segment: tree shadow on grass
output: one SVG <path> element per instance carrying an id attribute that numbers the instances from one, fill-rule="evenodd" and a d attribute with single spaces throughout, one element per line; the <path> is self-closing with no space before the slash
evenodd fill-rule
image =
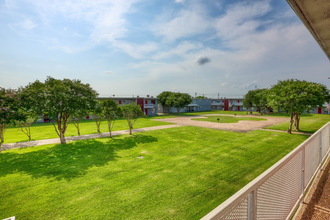
<path id="1" fill-rule="evenodd" d="M 31 175 L 35 178 L 48 177 L 52 177 L 58 180 L 63 179 L 70 180 L 85 175 L 90 167 L 102 167 L 110 161 L 114 161 L 118 158 L 117 153 L 118 151 L 130 149 L 135 147 L 140 144 L 156 142 L 159 140 L 151 135 L 135 134 L 131 136 L 123 138 L 119 136 L 112 139 L 110 138 L 104 138 L 74 141 L 64 145 L 58 144 L 48 148 L 25 153 L 19 153 L 20 149 L 14 151 L 6 151 L 0 154 L 0 178 L 9 174 L 22 172 Z"/>

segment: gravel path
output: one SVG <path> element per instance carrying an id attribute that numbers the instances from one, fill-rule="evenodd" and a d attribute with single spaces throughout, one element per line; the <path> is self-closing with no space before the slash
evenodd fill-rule
<path id="1" fill-rule="evenodd" d="M 288 121 L 290 120 L 287 118 L 273 117 L 261 116 L 254 116 L 250 115 L 244 116 L 240 115 L 235 117 L 254 117 L 267 119 L 267 121 L 240 121 L 237 123 L 216 123 L 204 121 L 198 121 L 192 120 L 190 119 L 199 118 L 206 118 L 203 116 L 231 116 L 233 115 L 219 114 L 207 114 L 209 115 L 199 116 L 190 116 L 170 118 L 160 119 L 154 119 L 154 120 L 172 123 L 175 123 L 179 125 L 187 125 L 201 127 L 231 131 L 245 133 L 251 131 L 263 128 L 272 125 Z"/>

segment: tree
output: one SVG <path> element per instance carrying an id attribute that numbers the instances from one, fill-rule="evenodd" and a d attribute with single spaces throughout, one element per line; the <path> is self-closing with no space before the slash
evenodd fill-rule
<path id="1" fill-rule="evenodd" d="M 102 102 L 102 106 L 104 117 L 106 118 L 108 126 L 109 134 L 110 132 L 110 136 L 112 139 L 112 130 L 115 123 L 115 120 L 121 117 L 122 115 L 121 109 L 117 103 L 113 100 L 112 99 L 108 99 L 103 101 Z"/>
<path id="2" fill-rule="evenodd" d="M 175 108 L 177 109 L 178 115 L 179 115 L 181 109 L 186 106 L 192 102 L 192 99 L 190 95 L 186 93 L 172 93 L 172 95 L 168 98 L 168 102 L 172 103 Z"/>
<path id="3" fill-rule="evenodd" d="M 77 132 L 79 136 L 81 135 L 80 132 L 80 124 L 81 120 L 85 119 L 86 117 L 89 113 L 90 109 L 80 109 L 76 111 L 72 114 L 72 115 L 70 119 L 70 120 L 76 128 L 77 130 Z"/>
<path id="4" fill-rule="evenodd" d="M 50 118 L 55 130 L 59 137 L 62 144 L 66 144 L 65 135 L 66 130 L 69 124 L 69 118 L 77 111 L 84 109 L 93 109 L 96 103 L 96 96 L 99 94 L 91 88 L 89 84 L 84 84 L 79 80 L 73 79 L 75 80 L 65 79 L 61 80 L 52 78 L 53 77 L 48 76 L 44 83 L 37 80 L 24 88 L 22 88 L 22 97 L 25 103 L 29 103 L 30 110 L 36 112 L 39 116 L 44 114 Z"/>
<path id="5" fill-rule="evenodd" d="M 31 129 L 30 128 L 32 123 L 35 123 L 39 116 L 36 116 L 26 115 L 26 118 L 21 120 L 19 120 L 16 122 L 19 130 L 24 133 L 28 137 L 29 141 L 31 141 L 31 137 L 32 137 L 31 133 Z"/>
<path id="6" fill-rule="evenodd" d="M 128 124 L 130 131 L 130 135 L 132 135 L 132 132 L 133 126 L 138 119 L 142 117 L 146 117 L 141 109 L 140 105 L 136 105 L 135 103 L 132 103 L 128 105 L 123 105 L 121 108 L 122 114 L 123 116 L 126 120 Z"/>
<path id="7" fill-rule="evenodd" d="M 170 112 L 170 110 L 173 105 L 172 104 L 168 99 L 169 99 L 169 97 L 174 93 L 169 91 L 165 91 L 161 93 L 156 97 L 159 98 L 159 103 L 160 103 L 167 109 L 168 115 Z"/>
<path id="8" fill-rule="evenodd" d="M 97 132 L 101 133 L 100 129 L 100 125 L 103 119 L 105 118 L 103 112 L 102 106 L 102 102 L 99 100 L 97 100 L 97 102 L 92 112 L 93 116 L 92 117 L 96 124 L 97 130 Z"/>
<path id="9" fill-rule="evenodd" d="M 30 104 L 27 99 L 24 98 L 24 94 L 23 96 L 22 93 L 23 88 L 22 87 L 17 90 L 19 98 L 18 103 L 21 114 L 25 116 L 21 120 L 17 120 L 16 123 L 18 127 L 18 129 L 28 137 L 28 138 L 30 142 L 32 137 L 31 130 L 31 124 L 36 122 L 38 120 L 39 116 L 36 112 L 32 110 Z"/>
<path id="10" fill-rule="evenodd" d="M 247 91 L 249 92 L 244 96 L 243 105 L 247 110 L 247 111 L 249 110 L 251 111 L 252 106 L 253 108 L 253 99 L 256 93 L 256 90 L 249 90 L 251 91 Z"/>
<path id="11" fill-rule="evenodd" d="M 207 97 L 203 96 L 199 96 L 195 97 L 195 99 L 207 99 Z"/>
<path id="12" fill-rule="evenodd" d="M 4 134 L 8 125 L 14 123 L 16 119 L 17 120 L 24 120 L 25 116 L 20 113 L 18 106 L 19 97 L 17 94 L 15 90 L 1 88 L 0 86 L 0 153 L 2 148 L 2 144 L 4 141 Z"/>
<path id="13" fill-rule="evenodd" d="M 290 115 L 290 124 L 287 132 L 291 134 L 293 122 L 295 126 L 295 130 L 299 130 L 300 116 L 305 110 L 308 114 L 314 107 L 322 106 L 325 101 L 325 97 L 327 93 L 327 90 L 325 86 L 317 83 L 310 82 L 291 79 L 287 79 L 289 80 L 280 81 L 270 89 L 270 93 L 267 99 L 270 107 L 274 109 L 283 109 L 287 111 Z"/>
<path id="14" fill-rule="evenodd" d="M 269 90 L 267 89 L 257 89 L 259 90 L 255 90 L 255 95 L 254 95 L 252 100 L 253 102 L 261 112 L 263 112 L 267 111 L 268 115 L 270 112 L 271 108 L 269 107 L 267 99 L 269 94 Z"/>

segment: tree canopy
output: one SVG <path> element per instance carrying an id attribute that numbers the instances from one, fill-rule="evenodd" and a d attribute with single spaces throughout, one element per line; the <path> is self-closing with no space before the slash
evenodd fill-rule
<path id="1" fill-rule="evenodd" d="M 192 102 L 192 99 L 190 95 L 186 93 L 172 93 L 172 95 L 168 98 L 168 102 L 172 104 L 172 106 L 176 108 L 179 116 L 179 114 L 181 109 L 186 106 Z"/>
<path id="2" fill-rule="evenodd" d="M 207 97 L 203 96 L 199 96 L 195 97 L 195 99 L 209 99 Z"/>
<path id="3" fill-rule="evenodd" d="M 169 102 L 169 97 L 174 93 L 169 91 L 165 91 L 161 93 L 156 97 L 159 98 L 159 101 L 157 101 L 167 109 L 168 115 L 170 112 L 170 110 L 173 105 L 173 104 L 170 100 Z"/>
<path id="4" fill-rule="evenodd" d="M 265 89 L 261 89 L 255 90 L 255 93 L 252 100 L 253 104 L 259 109 L 259 111 L 263 112 L 267 111 L 269 115 L 271 107 L 269 107 L 267 99 L 269 94 L 269 89 L 263 88 Z"/>
<path id="5" fill-rule="evenodd" d="M 28 85 L 24 88 L 22 88 L 22 98 L 31 110 L 41 115 L 44 114 L 50 118 L 56 132 L 60 138 L 62 144 L 66 144 L 65 134 L 68 124 L 69 124 L 68 119 L 76 112 L 82 109 L 92 110 L 96 103 L 96 96 L 99 94 L 91 88 L 89 84 L 84 84 L 79 80 L 62 79 L 62 80 L 53 78 L 48 76 L 44 83 L 43 83 L 38 80 Z"/>
<path id="6" fill-rule="evenodd" d="M 250 111 L 253 106 L 253 100 L 255 93 L 256 95 L 256 90 L 251 90 L 244 96 L 243 105 L 247 110 L 249 109 Z"/>
<path id="7" fill-rule="evenodd" d="M 278 83 L 271 88 L 267 99 L 268 105 L 274 109 L 281 110 L 279 109 L 285 110 L 289 113 L 291 117 L 290 121 L 290 125 L 288 129 L 288 133 L 291 133 L 292 127 L 293 122 L 295 122 L 295 129 L 299 130 L 300 115 L 305 111 L 308 113 L 315 107 L 320 107 L 324 104 L 326 95 L 329 94 L 325 86 L 317 83 L 297 80 L 291 79 L 287 79 L 289 80 L 278 81 Z"/>
<path id="8" fill-rule="evenodd" d="M 11 89 L 5 89 L 0 87 L 0 153 L 2 144 L 4 141 L 4 135 L 6 128 L 8 125 L 13 123 L 17 120 L 25 120 L 25 116 L 19 110 L 19 106 L 18 101 L 19 103 L 19 97 L 16 91 Z"/>

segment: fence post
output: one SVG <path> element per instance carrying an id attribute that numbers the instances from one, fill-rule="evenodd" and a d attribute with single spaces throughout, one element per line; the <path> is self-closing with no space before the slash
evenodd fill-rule
<path id="1" fill-rule="evenodd" d="M 254 210 L 254 191 L 252 191 L 248 196 L 248 220 L 254 220 L 254 213 L 255 215 Z"/>
<path id="2" fill-rule="evenodd" d="M 302 199 L 303 198 L 301 202 L 302 204 L 304 201 L 304 192 L 305 176 L 305 147 L 303 147 L 302 150 L 302 197 L 303 195 Z"/>
<path id="3" fill-rule="evenodd" d="M 319 156 L 320 154 L 319 160 L 319 164 L 323 163 L 322 162 L 322 132 L 320 132 L 320 143 Z"/>

